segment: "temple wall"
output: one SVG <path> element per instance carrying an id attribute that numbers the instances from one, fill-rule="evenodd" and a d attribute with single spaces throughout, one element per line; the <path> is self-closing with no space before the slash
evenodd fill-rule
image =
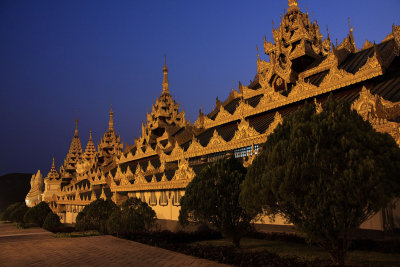
<path id="1" fill-rule="evenodd" d="M 376 230 L 383 231 L 384 229 L 383 225 L 382 212 L 380 211 L 372 217 L 361 224 L 360 229 Z"/>
<path id="2" fill-rule="evenodd" d="M 142 195 L 138 192 L 130 192 L 129 197 L 142 197 L 156 213 L 158 221 L 157 226 L 159 229 L 175 231 L 186 230 L 179 225 L 178 220 L 180 209 L 179 202 L 174 201 L 177 195 L 184 196 L 184 190 L 166 190 L 167 200 L 168 204 L 161 205 L 159 203 L 162 191 L 154 192 L 157 200 L 157 204 L 150 205 L 150 200 L 152 192 L 142 192 Z M 282 216 L 277 215 L 272 219 L 267 216 L 261 218 L 255 222 L 257 228 L 263 229 L 266 227 L 266 229 L 292 229 L 293 225 L 286 222 Z M 384 231 L 385 225 L 384 217 L 382 211 L 380 211 L 362 224 L 359 229 Z M 65 212 L 59 213 L 58 214 L 62 223 L 75 223 L 78 213 L 85 207 L 81 205 L 65 205 Z M 390 211 L 386 213 L 393 217 L 394 228 L 400 228 L 400 200 L 396 200 L 393 204 Z M 188 229 L 190 232 L 196 229 L 192 227 L 194 229 Z"/>

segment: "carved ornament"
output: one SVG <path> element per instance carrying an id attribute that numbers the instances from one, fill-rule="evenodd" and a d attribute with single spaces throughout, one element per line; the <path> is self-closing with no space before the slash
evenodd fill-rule
<path id="1" fill-rule="evenodd" d="M 234 135 L 233 140 L 240 140 L 246 138 L 253 137 L 259 135 L 259 134 L 254 128 L 250 126 L 249 122 L 244 118 L 243 117 L 238 125 L 238 128 Z"/>

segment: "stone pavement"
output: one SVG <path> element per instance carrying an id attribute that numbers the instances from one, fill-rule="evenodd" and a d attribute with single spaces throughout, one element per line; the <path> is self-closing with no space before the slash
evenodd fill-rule
<path id="1" fill-rule="evenodd" d="M 218 263 L 162 249 L 127 240 L 117 238 L 109 235 L 103 236 L 84 237 L 74 238 L 55 238 L 53 234 L 40 228 L 18 229 L 12 224 L 0 222 L 0 266 L 153 266 L 227 266 Z"/>

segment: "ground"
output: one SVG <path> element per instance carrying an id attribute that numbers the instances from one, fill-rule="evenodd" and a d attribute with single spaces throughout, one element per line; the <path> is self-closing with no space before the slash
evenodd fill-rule
<path id="1" fill-rule="evenodd" d="M 109 235 L 99 236 L 68 238 L 56 238 L 54 234 L 40 228 L 18 229 L 11 223 L 4 223 L 0 222 L 0 266 L 153 266 L 225 266 L 214 262 L 186 255 L 163 249 L 149 246 L 139 243 L 114 237 Z"/>

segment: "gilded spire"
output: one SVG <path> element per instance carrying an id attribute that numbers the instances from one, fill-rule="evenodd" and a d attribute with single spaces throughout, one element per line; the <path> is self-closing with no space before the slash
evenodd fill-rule
<path id="1" fill-rule="evenodd" d="M 298 5 L 298 1 L 296 0 L 288 0 L 289 9 L 291 7 L 297 7 Z"/>
<path id="2" fill-rule="evenodd" d="M 53 155 L 52 161 L 52 165 L 51 170 L 54 170 L 52 169 L 56 170 L 55 165 L 55 160 Z"/>
<path id="3" fill-rule="evenodd" d="M 86 161 L 89 161 L 94 158 L 96 151 L 93 141 L 92 134 L 92 130 L 90 130 L 89 140 L 88 141 L 83 157 Z"/>
<path id="4" fill-rule="evenodd" d="M 112 105 L 111 103 L 111 107 L 109 115 L 110 119 L 109 117 L 109 130 L 114 130 L 113 114 L 114 114 L 112 109 Z"/>
<path id="5" fill-rule="evenodd" d="M 163 69 L 164 77 L 163 75 L 163 80 L 162 84 L 163 92 L 168 92 L 169 88 L 168 75 L 168 70 L 166 62 L 166 54 L 165 56 L 165 63 Z"/>
<path id="6" fill-rule="evenodd" d="M 78 134 L 78 116 L 76 116 L 75 123 L 75 131 L 74 136 L 76 136 L 77 138 Z"/>

